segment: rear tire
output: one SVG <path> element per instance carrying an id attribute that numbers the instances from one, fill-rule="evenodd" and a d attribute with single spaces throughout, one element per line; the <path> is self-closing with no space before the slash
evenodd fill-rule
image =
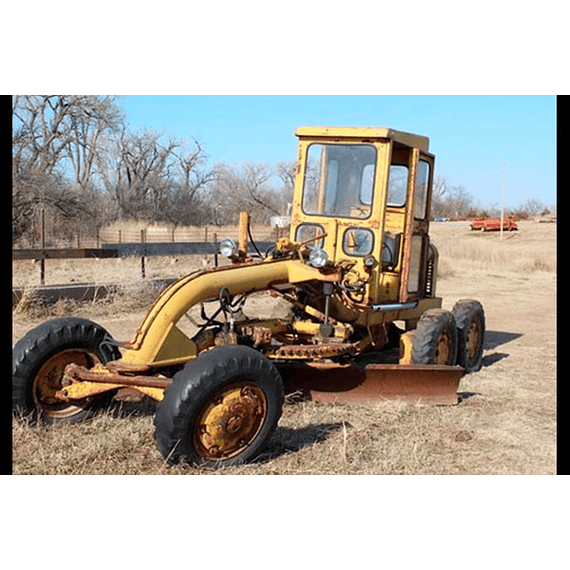
<path id="1" fill-rule="evenodd" d="M 455 365 L 457 357 L 458 341 L 455 319 L 452 313 L 442 309 L 430 309 L 423 314 L 419 320 L 415 332 L 412 350 L 412 364 L 430 364 Z"/>
<path id="2" fill-rule="evenodd" d="M 465 368 L 466 373 L 478 371 L 482 366 L 482 360 L 485 331 L 485 315 L 483 307 L 479 301 L 469 300 L 458 300 L 452 310 L 456 323 L 458 334 L 458 352 L 457 363 Z"/>
<path id="3" fill-rule="evenodd" d="M 12 401 L 13 414 L 19 413 L 29 416 L 33 422 L 40 420 L 46 424 L 65 423 L 78 423 L 92 416 L 103 403 L 107 401 L 108 394 L 97 398 L 87 398 L 82 402 L 69 403 L 56 399 L 55 394 L 62 387 L 61 382 L 64 369 L 69 363 L 76 363 L 90 368 L 98 363 L 103 363 L 120 358 L 120 354 L 111 337 L 105 329 L 89 320 L 71 317 L 50 320 L 29 332 L 18 341 L 13 350 Z"/>
<path id="4" fill-rule="evenodd" d="M 173 377 L 172 384 L 166 388 L 163 400 L 159 406 L 154 420 L 156 445 L 168 463 L 175 464 L 182 460 L 196 466 L 221 467 L 242 464 L 255 458 L 263 449 L 273 433 L 281 415 L 284 396 L 282 380 L 275 366 L 259 352 L 246 346 L 232 345 L 217 348 L 203 353 L 195 360 L 191 361 Z"/>

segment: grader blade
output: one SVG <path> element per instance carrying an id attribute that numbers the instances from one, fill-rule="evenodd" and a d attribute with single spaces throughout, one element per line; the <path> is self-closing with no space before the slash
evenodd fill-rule
<path id="1" fill-rule="evenodd" d="M 279 369 L 285 385 L 287 393 L 299 393 L 302 397 L 329 403 L 348 403 L 375 400 L 400 400 L 428 405 L 455 405 L 460 401 L 457 392 L 460 379 L 464 373 L 464 369 L 460 366 L 426 365 L 405 366 L 397 364 L 371 364 L 364 366 L 330 363 L 289 363 L 280 365 Z"/>

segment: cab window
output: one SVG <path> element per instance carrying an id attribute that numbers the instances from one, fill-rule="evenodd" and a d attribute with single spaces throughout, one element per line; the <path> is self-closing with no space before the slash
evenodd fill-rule
<path id="1" fill-rule="evenodd" d="M 414 204 L 414 215 L 415 219 L 422 220 L 426 219 L 427 213 L 428 195 L 429 181 L 430 167 L 429 163 L 421 159 L 418 163 Z"/>
<path id="2" fill-rule="evenodd" d="M 392 164 L 390 167 L 388 183 L 387 206 L 396 207 L 401 207 L 405 205 L 406 199 L 408 176 L 408 167 L 404 165 Z"/>
<path id="3" fill-rule="evenodd" d="M 370 216 L 372 208 L 376 158 L 376 148 L 369 144 L 333 144 L 313 143 L 308 147 L 304 178 L 302 208 L 306 214 L 364 219 Z"/>

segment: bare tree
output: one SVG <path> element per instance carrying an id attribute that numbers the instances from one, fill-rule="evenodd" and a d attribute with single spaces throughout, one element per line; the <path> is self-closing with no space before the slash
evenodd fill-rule
<path id="1" fill-rule="evenodd" d="M 219 224 L 233 223 L 237 221 L 239 211 L 248 211 L 257 222 L 266 223 L 271 215 L 279 215 L 284 208 L 283 193 L 272 185 L 271 180 L 276 173 L 270 164 L 248 162 L 239 167 L 220 164 L 217 168 L 217 176 L 210 197 L 216 217 L 215 222 Z"/>
<path id="2" fill-rule="evenodd" d="M 173 152 L 181 144 L 172 137 L 162 144 L 162 135 L 156 131 L 146 130 L 141 133 L 131 133 L 124 128 L 117 138 L 105 163 L 99 162 L 99 167 L 107 189 L 113 193 L 120 217 L 131 218 L 145 218 L 150 219 L 160 211 L 160 207 L 167 193 L 172 171 Z"/>
<path id="3" fill-rule="evenodd" d="M 40 209 L 47 209 L 52 212 L 52 218 L 64 220 L 65 224 L 56 227 L 60 234 L 72 225 L 75 218 L 84 220 L 94 201 L 86 200 L 85 192 L 90 185 L 95 163 L 95 157 L 101 152 L 100 144 L 106 133 L 116 129 L 121 120 L 121 114 L 112 97 L 48 95 L 22 95 L 13 97 L 12 183 L 13 237 L 24 235 L 32 227 L 34 216 Z"/>
<path id="4" fill-rule="evenodd" d="M 48 230 L 53 234 L 64 236 L 76 220 L 80 218 L 83 229 L 92 216 L 85 202 L 75 189 L 67 183 L 62 175 L 57 173 L 49 174 L 28 170 L 13 175 L 12 210 L 12 237 L 15 243 L 26 236 L 31 240 L 37 239 L 38 235 L 34 235 L 34 220 L 38 220 L 38 214 L 42 209 L 50 213 Z"/>
<path id="5" fill-rule="evenodd" d="M 98 141 L 104 132 L 118 127 L 122 117 L 113 97 L 46 95 L 24 95 L 13 97 L 13 166 L 17 173 L 24 169 L 50 174 L 59 166 L 64 171 L 68 165 L 66 161 L 70 161 L 76 183 L 83 187 L 87 185 L 98 149 Z"/>
<path id="6" fill-rule="evenodd" d="M 474 199 L 464 186 L 454 186 L 446 189 L 446 194 L 445 198 L 441 200 L 441 214 L 449 218 L 463 217 L 468 216 L 470 212 L 474 210 Z"/>
<path id="7" fill-rule="evenodd" d="M 123 118 L 122 113 L 116 106 L 113 97 L 72 96 L 73 107 L 69 117 L 69 127 L 71 131 L 71 138 L 67 150 L 67 157 L 72 165 L 75 181 L 81 189 L 86 189 L 90 183 L 99 157 L 102 151 L 102 139 L 108 133 L 116 132 L 121 128 Z"/>
<path id="8" fill-rule="evenodd" d="M 534 216 L 545 213 L 549 213 L 549 209 L 545 206 L 543 202 L 538 199 L 534 198 L 528 198 L 517 210 L 517 214 L 522 217 Z"/>
<path id="9" fill-rule="evenodd" d="M 60 96 L 14 96 L 13 101 L 13 117 L 15 125 L 15 135 L 13 139 L 13 163 L 17 173 L 23 169 L 50 174 L 54 169 L 70 140 L 70 132 L 65 128 L 64 121 L 70 105 L 68 98 Z"/>
<path id="10" fill-rule="evenodd" d="M 432 199 L 441 199 L 444 195 L 449 185 L 446 177 L 439 175 L 434 177 L 432 192 Z"/>
<path id="11" fill-rule="evenodd" d="M 174 152 L 175 161 L 176 181 L 172 186 L 167 206 L 164 211 L 168 221 L 176 225 L 181 224 L 198 224 L 202 221 L 210 221 L 211 214 L 204 195 L 213 181 L 218 177 L 217 167 L 211 168 L 206 165 L 206 156 L 203 149 L 203 145 L 197 140 L 192 140 L 192 146 L 185 144 Z"/>
<path id="12" fill-rule="evenodd" d="M 431 212 L 433 217 L 443 216 L 445 208 L 445 200 L 444 196 L 449 186 L 446 177 L 438 175 L 434 177 L 432 191 Z"/>
<path id="13" fill-rule="evenodd" d="M 125 129 L 108 140 L 105 151 L 97 160 L 97 170 L 107 194 L 113 201 L 113 217 L 161 220 L 167 221 L 176 225 L 181 224 L 199 223 L 201 217 L 210 213 L 203 197 L 209 185 L 216 178 L 216 170 L 208 166 L 202 143 L 194 140 L 190 143 L 166 136 L 156 131 L 146 130 L 136 134 Z"/>
<path id="14" fill-rule="evenodd" d="M 296 161 L 289 161 L 285 162 L 279 162 L 276 166 L 276 173 L 283 183 L 283 200 L 287 202 L 288 206 L 292 203 L 295 183 L 298 165 Z M 284 213 L 288 213 L 288 211 Z"/>

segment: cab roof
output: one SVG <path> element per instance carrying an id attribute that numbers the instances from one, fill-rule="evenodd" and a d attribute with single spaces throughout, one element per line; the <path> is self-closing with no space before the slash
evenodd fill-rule
<path id="1" fill-rule="evenodd" d="M 418 148 L 425 152 L 429 152 L 429 138 L 424 136 L 417 135 L 384 127 L 343 127 L 321 126 L 304 126 L 296 129 L 295 134 L 300 138 L 331 138 L 335 139 L 350 138 L 374 138 L 389 139 L 400 143 L 410 147 Z"/>

